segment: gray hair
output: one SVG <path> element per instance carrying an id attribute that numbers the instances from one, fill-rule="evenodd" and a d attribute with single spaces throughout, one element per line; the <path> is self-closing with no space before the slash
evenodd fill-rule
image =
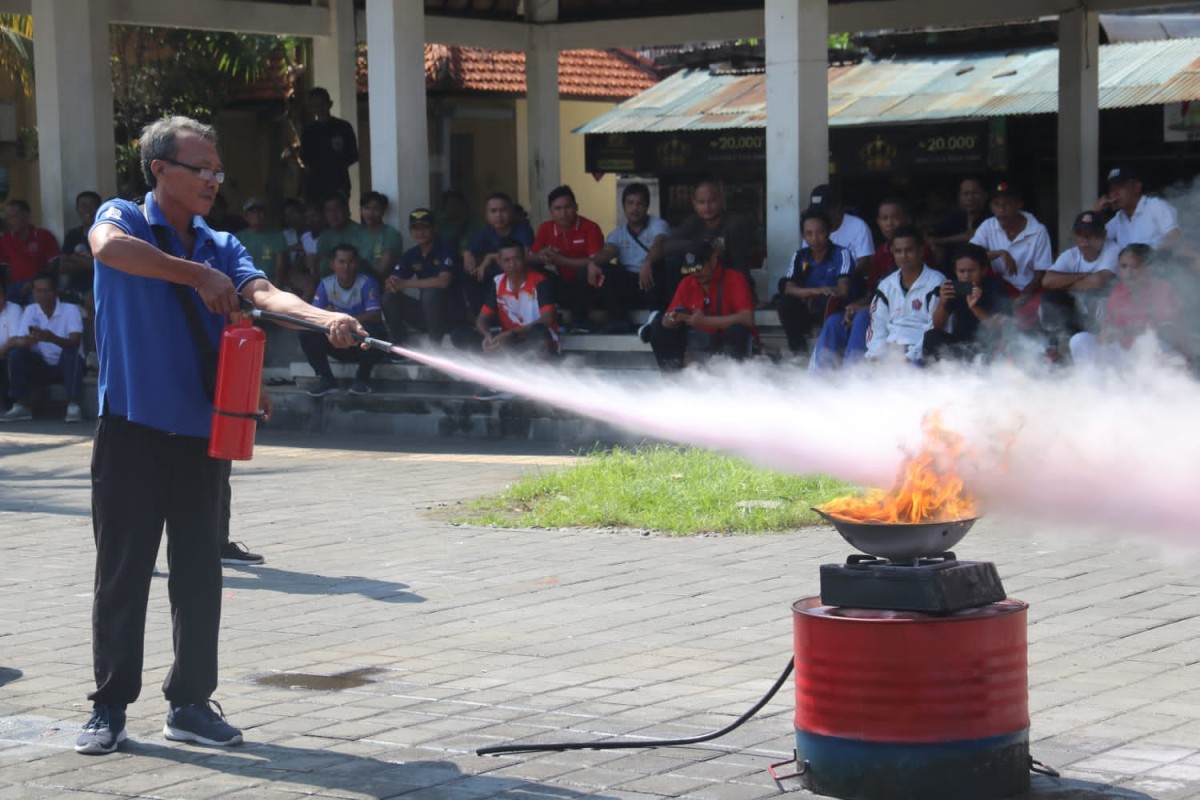
<path id="1" fill-rule="evenodd" d="M 181 131 L 195 134 L 215 145 L 217 141 L 216 131 L 213 127 L 184 116 L 171 116 L 152 122 L 144 127 L 139 138 L 142 171 L 147 184 L 151 190 L 156 187 L 157 179 L 150 167 L 152 160 L 174 159 L 177 152 L 176 137 Z"/>

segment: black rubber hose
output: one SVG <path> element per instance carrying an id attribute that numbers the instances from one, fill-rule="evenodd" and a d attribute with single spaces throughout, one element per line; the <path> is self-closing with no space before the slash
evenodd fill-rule
<path id="1" fill-rule="evenodd" d="M 719 730 L 691 737 L 674 739 L 646 739 L 640 740 L 620 739 L 597 742 L 575 742 L 536 744 L 520 744 L 489 746 L 477 749 L 476 754 L 481 756 L 528 752 L 555 752 L 590 749 L 594 750 L 648 748 L 691 745 L 706 742 L 720 737 L 736 729 L 760 711 L 777 693 L 792 672 L 794 663 L 790 655 L 786 667 L 766 694 L 752 707 L 733 722 Z"/>

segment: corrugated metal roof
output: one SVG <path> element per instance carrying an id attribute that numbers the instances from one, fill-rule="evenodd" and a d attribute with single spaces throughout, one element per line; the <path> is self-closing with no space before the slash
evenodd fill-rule
<path id="1" fill-rule="evenodd" d="M 1002 53 L 883 60 L 829 69 L 829 124 L 836 126 L 900 123 L 1057 112 L 1058 51 L 1055 47 Z M 766 109 L 765 73 L 733 74 L 691 70 L 678 73 L 575 130 L 579 133 L 622 133 L 703 129 L 765 127 Z M 1200 38 L 1112 44 L 1100 47 L 1100 108 L 1107 109 L 1200 100 Z"/>

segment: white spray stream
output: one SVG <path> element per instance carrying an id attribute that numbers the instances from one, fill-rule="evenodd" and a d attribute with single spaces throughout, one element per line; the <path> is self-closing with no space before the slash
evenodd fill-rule
<path id="1" fill-rule="evenodd" d="M 763 365 L 728 365 L 619 386 L 577 365 L 532 365 L 506 359 L 449 359 L 396 347 L 394 351 L 454 376 L 552 405 L 643 435 L 735 453 L 764 466 L 797 474 L 826 473 L 865 485 L 890 486 L 906 453 L 919 444 L 921 420 L 928 412 L 941 409 L 946 427 L 964 436 L 971 453 L 964 464 L 966 487 L 987 508 L 1019 515 L 1170 535 L 1178 544 L 1188 541 L 1200 527 L 1200 420 L 1200 386 L 1147 341 L 1139 344 L 1136 362 L 1119 372 L 1074 369 L 1040 377 L 1014 368 L 975 370 L 862 369 L 831 377 L 812 377 L 796 369 Z"/>

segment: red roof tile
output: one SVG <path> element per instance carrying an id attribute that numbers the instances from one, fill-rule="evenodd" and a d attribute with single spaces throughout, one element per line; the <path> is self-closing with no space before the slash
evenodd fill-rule
<path id="1" fill-rule="evenodd" d="M 525 53 L 428 44 L 425 48 L 426 88 L 431 91 L 466 92 L 518 95 L 525 94 Z M 559 53 L 559 85 L 561 97 L 599 99 L 626 99 L 634 96 L 658 82 L 659 78 L 651 64 L 630 51 L 583 49 L 563 51 Z"/>

